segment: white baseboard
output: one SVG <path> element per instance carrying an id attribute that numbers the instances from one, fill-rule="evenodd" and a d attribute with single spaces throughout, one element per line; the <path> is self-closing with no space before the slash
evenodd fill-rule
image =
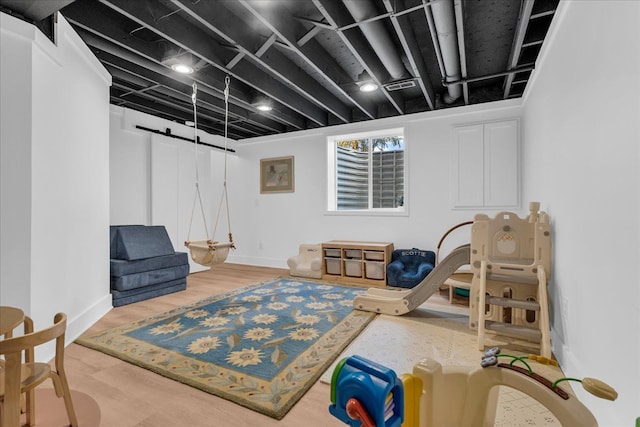
<path id="1" fill-rule="evenodd" d="M 241 256 L 229 254 L 226 262 L 247 265 L 251 265 L 264 267 L 281 268 L 288 269 L 288 266 L 285 260 L 273 258 L 257 257 Z"/>
<path id="2" fill-rule="evenodd" d="M 74 341 L 95 323 L 110 311 L 113 307 L 111 294 L 106 294 L 95 303 L 73 318 L 68 320 L 66 335 L 66 341 L 67 345 Z"/>
<path id="3" fill-rule="evenodd" d="M 72 319 L 67 318 L 67 327 L 65 333 L 65 346 L 70 345 L 74 341 L 95 323 L 112 309 L 112 298 L 111 294 L 107 294 L 99 299 L 97 302 Z M 44 345 L 40 346 L 36 349 L 35 358 L 37 362 L 41 362 L 48 363 L 54 359 L 55 355 L 55 343 L 52 341 Z"/>

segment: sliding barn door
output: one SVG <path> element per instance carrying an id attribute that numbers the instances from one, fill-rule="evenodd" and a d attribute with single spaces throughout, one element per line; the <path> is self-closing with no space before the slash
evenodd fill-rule
<path id="1" fill-rule="evenodd" d="M 153 134 L 151 144 L 151 178 L 150 182 L 151 206 L 151 225 L 164 225 L 177 251 L 188 251 L 184 244 L 184 240 L 205 240 L 209 237 L 207 231 L 211 234 L 215 215 L 212 209 L 212 204 L 210 174 L 210 148 L 199 146 L 197 157 L 200 193 L 202 198 L 203 209 L 197 201 L 193 213 L 193 221 L 191 222 L 193 204 L 196 192 L 196 151 L 193 143 Z M 205 270 L 205 268 L 190 261 L 192 272 Z M 205 215 L 203 220 L 202 209 Z M 191 229 L 189 234 L 190 221 Z"/>

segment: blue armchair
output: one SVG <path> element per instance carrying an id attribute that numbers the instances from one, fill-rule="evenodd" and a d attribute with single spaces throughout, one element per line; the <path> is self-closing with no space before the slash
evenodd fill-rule
<path id="1" fill-rule="evenodd" d="M 387 267 L 387 282 L 389 286 L 393 286 L 407 288 L 412 288 L 419 284 L 433 269 L 435 265 L 435 252 L 414 248 L 412 249 L 400 249 L 392 251 L 392 258 Z"/>

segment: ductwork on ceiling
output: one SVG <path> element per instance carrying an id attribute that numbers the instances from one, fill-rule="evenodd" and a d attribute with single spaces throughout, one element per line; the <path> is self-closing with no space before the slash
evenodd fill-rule
<path id="1" fill-rule="evenodd" d="M 389 73 L 393 81 L 405 79 L 410 76 L 404 65 L 395 45 L 382 21 L 378 20 L 367 22 L 361 22 L 377 16 L 377 12 L 372 2 L 368 0 L 343 0 L 344 4 L 356 22 L 360 22 L 359 27 Z M 461 68 L 454 7 L 453 0 L 440 0 L 429 3 L 426 11 L 433 31 L 436 35 L 437 44 L 436 49 L 443 77 L 447 83 L 461 80 Z M 447 85 L 447 92 L 443 97 L 445 104 L 451 104 L 462 96 L 462 84 Z"/>
<path id="2" fill-rule="evenodd" d="M 461 80 L 461 72 L 460 57 L 458 47 L 457 30 L 453 0 L 439 0 L 441 1 L 431 2 L 427 11 L 427 15 L 431 14 L 433 24 L 437 37 L 439 48 L 435 46 L 439 53 L 438 57 L 444 78 L 446 82 L 451 82 Z M 462 94 L 462 84 L 454 84 L 452 85 L 447 85 L 448 92 L 444 95 L 443 99 L 446 104 L 450 104 L 456 101 Z"/>
<path id="3" fill-rule="evenodd" d="M 369 22 L 363 22 L 359 26 L 364 35 L 376 53 L 394 81 L 408 78 L 410 76 L 404 65 L 396 47 L 381 19 Z M 377 11 L 371 1 L 355 0 L 344 0 L 344 3 L 356 22 L 360 22 L 377 16 Z"/>

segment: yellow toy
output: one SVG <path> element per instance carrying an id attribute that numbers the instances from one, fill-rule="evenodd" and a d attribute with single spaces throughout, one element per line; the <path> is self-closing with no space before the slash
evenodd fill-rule
<path id="1" fill-rule="evenodd" d="M 551 231 L 548 215 L 544 212 L 539 212 L 539 203 L 533 201 L 530 205 L 530 215 L 521 219 L 513 212 L 501 212 L 492 219 L 483 214 L 476 215 L 472 226 L 470 263 L 473 276 L 471 285 L 469 326 L 478 331 L 478 349 L 484 350 L 485 331 L 525 340 L 540 343 L 540 355 L 551 358 L 549 314 L 549 304 L 547 286 L 551 265 Z"/>
<path id="2" fill-rule="evenodd" d="M 553 382 L 535 373 L 523 357 L 500 354 L 500 349 L 495 347 L 486 351 L 479 368 L 460 366 L 444 366 L 432 359 L 425 359 L 414 366 L 413 373 L 400 375 L 401 389 L 394 372 L 369 360 L 356 356 L 344 360 L 336 367 L 332 379 L 332 403 L 329 408 L 331 414 L 352 426 L 396 427 L 401 423 L 402 427 L 478 427 L 494 425 L 498 399 L 499 386 L 508 386 L 534 398 L 554 415 L 563 426 L 597 427 L 597 421 L 589 410 L 574 396 L 566 392 L 559 384 L 564 381 L 580 381 L 585 389 L 596 396 L 613 401 L 617 398 L 617 391 L 601 381 L 591 378 L 580 380 L 572 378 L 563 378 Z M 392 393 L 396 404 L 392 416 L 384 416 Z M 548 364 L 554 361 L 538 356 L 529 355 L 528 359 Z M 511 363 L 498 363 L 499 358 L 509 358 Z M 358 411 L 349 411 L 350 403 L 358 407 Z"/>
<path id="3" fill-rule="evenodd" d="M 477 427 L 494 424 L 498 397 L 498 386 L 502 385 L 514 388 L 535 399 L 548 409 L 562 425 L 588 427 L 599 425 L 593 415 L 577 398 L 558 386 L 560 382 L 569 380 L 582 382 L 584 388 L 596 396 L 614 401 L 618 396 L 614 389 L 599 380 L 588 378 L 581 380 L 564 378 L 553 383 L 547 379 L 533 372 L 525 361 L 526 368 L 515 366 L 514 362 L 522 359 L 515 357 L 511 363 L 497 363 L 498 354 L 485 356 L 480 368 L 456 366 L 443 366 L 433 359 L 425 359 L 414 366 L 412 377 L 422 383 L 421 393 L 411 395 L 407 390 L 404 401 L 419 400 L 419 415 L 411 415 L 405 411 L 405 421 L 402 427 L 437 427 L 444 426 Z M 494 348 L 487 352 L 500 352 Z"/>

